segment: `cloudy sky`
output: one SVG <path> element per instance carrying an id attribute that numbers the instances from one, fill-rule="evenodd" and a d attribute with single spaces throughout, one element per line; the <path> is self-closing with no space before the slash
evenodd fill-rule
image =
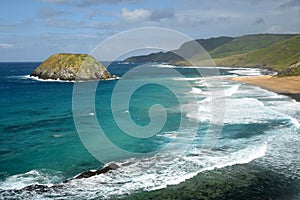
<path id="1" fill-rule="evenodd" d="M 151 27 L 160 27 L 173 29 L 194 38 L 206 38 L 220 36 L 236 36 L 257 33 L 300 33 L 300 0 L 185 0 L 167 0 L 161 1 L 141 0 L 0 0 L 0 61 L 42 61 L 50 55 L 59 52 L 88 53 L 98 44 L 113 35 L 132 28 Z"/>

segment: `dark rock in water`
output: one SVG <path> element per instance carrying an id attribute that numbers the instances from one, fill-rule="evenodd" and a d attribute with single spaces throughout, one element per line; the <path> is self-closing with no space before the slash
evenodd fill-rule
<path id="1" fill-rule="evenodd" d="M 23 192 L 24 190 L 29 191 L 34 191 L 38 193 L 42 193 L 47 192 L 50 190 L 50 187 L 45 185 L 34 184 L 36 185 L 30 185 L 23 188 L 22 187 Z"/>
<path id="2" fill-rule="evenodd" d="M 2 190 L 0 190 L 0 196 L 4 197 L 4 200 L 6 195 L 8 197 L 13 194 L 20 194 L 26 192 L 34 192 L 38 194 L 42 194 L 51 191 L 58 191 L 58 190 L 63 188 L 64 186 L 61 184 L 59 184 L 51 186 L 44 185 L 38 184 L 34 184 L 25 187 L 21 189 Z M 9 199 L 11 198 L 7 198 Z"/>
<path id="3" fill-rule="evenodd" d="M 62 184 L 56 184 L 52 186 L 43 185 L 39 184 L 34 184 L 25 187 L 21 189 L 4 190 L 0 190 L 0 196 L 4 193 L 9 196 L 9 194 L 20 194 L 23 192 L 32 192 L 32 191 L 38 194 L 47 193 L 45 192 L 54 191 L 58 191 L 64 188 L 64 185 Z M 120 166 L 114 163 L 112 163 L 98 170 L 92 171 L 87 171 L 80 174 L 74 178 L 68 180 L 63 183 L 66 183 L 75 179 L 89 178 L 90 177 L 101 174 L 106 173 L 112 170 L 116 170 L 116 169 L 120 168 Z M 124 166 L 126 166 L 131 164 L 133 163 L 125 163 Z"/>
<path id="4" fill-rule="evenodd" d="M 114 163 L 112 163 L 108 165 L 103 168 L 100 169 L 95 171 L 87 171 L 80 174 L 74 178 L 73 179 L 89 178 L 90 177 L 101 174 L 106 173 L 112 170 L 116 170 L 116 169 L 120 168 L 120 166 Z"/>
<path id="5" fill-rule="evenodd" d="M 94 58 L 87 54 L 72 54 L 63 53 L 59 54 L 55 54 L 46 59 L 45 61 L 32 72 L 30 76 L 34 76 L 43 79 L 53 79 L 58 80 L 56 79 L 71 81 L 97 80 L 104 80 L 112 78 L 116 78 L 116 76 L 110 74 L 105 67 Z"/>
<path id="6" fill-rule="evenodd" d="M 64 189 L 64 184 L 56 184 L 52 186 L 43 185 L 39 184 L 34 184 L 25 187 L 21 189 L 4 190 L 0 190 L 0 196 L 8 196 L 11 194 L 20 194 L 24 192 L 34 192 L 38 194 L 40 194 L 53 191 L 58 191 L 62 189 Z M 116 169 L 120 168 L 120 166 L 114 163 L 112 163 L 98 170 L 94 171 L 87 171 L 82 173 L 74 178 L 71 179 L 64 182 L 65 183 L 75 179 L 87 178 L 100 174 L 106 173 L 112 170 L 116 170 Z"/>
<path id="7" fill-rule="evenodd" d="M 135 163 L 133 162 L 128 162 L 121 164 L 122 168 L 124 165 L 124 167 L 129 166 Z"/>

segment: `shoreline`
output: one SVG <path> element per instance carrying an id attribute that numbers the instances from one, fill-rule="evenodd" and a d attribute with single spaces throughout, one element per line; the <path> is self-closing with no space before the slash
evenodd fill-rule
<path id="1" fill-rule="evenodd" d="M 93 80 L 95 79 L 87 80 L 89 79 L 85 80 L 62 80 L 58 78 L 59 79 L 50 79 L 52 78 L 47 79 L 43 79 L 36 76 L 27 75 L 23 75 L 19 77 L 26 79 L 31 79 L 36 81 L 45 82 L 53 82 L 68 83 L 72 83 L 85 82 L 100 81 L 104 81 L 119 80 L 120 78 L 121 77 L 117 77 L 117 76 L 105 79 L 97 79 Z"/>
<path id="2" fill-rule="evenodd" d="M 188 179 L 177 185 L 169 185 L 165 188 L 159 189 L 158 190 L 144 191 L 125 195 L 119 199 L 126 200 L 135 200 L 142 199 L 149 200 L 156 199 L 160 200 L 171 199 L 208 199 L 212 200 L 229 199 L 241 199 L 241 195 L 247 199 L 251 200 L 264 199 L 290 199 L 298 193 L 297 182 L 298 181 L 289 179 L 274 172 L 266 168 L 263 168 L 254 161 L 244 164 L 238 164 L 221 168 L 216 168 L 213 170 L 200 173 L 190 179 Z"/>
<path id="3" fill-rule="evenodd" d="M 259 76 L 252 76 L 238 77 L 230 78 L 229 80 L 237 81 L 240 82 L 252 85 L 255 85 L 273 92 L 287 96 L 297 101 L 298 102 L 300 102 L 300 76 L 290 76 L 280 77 L 268 75 L 263 75 Z"/>

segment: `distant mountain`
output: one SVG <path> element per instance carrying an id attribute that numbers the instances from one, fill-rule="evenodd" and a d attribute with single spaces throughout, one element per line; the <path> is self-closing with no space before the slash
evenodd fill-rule
<path id="1" fill-rule="evenodd" d="M 182 55 L 186 58 L 189 59 L 193 57 L 199 53 L 199 46 L 195 45 L 195 41 L 199 44 L 207 51 L 208 51 L 212 50 L 233 40 L 235 38 L 229 37 L 216 37 L 218 38 L 202 39 L 198 39 L 194 41 L 189 41 L 182 44 L 179 49 L 174 50 L 166 52 L 162 52 L 154 53 L 148 55 L 136 56 L 130 57 L 123 61 L 126 62 L 137 62 L 135 63 L 144 62 L 162 62 L 173 63 L 184 60 L 183 59 L 180 55 Z"/>
<path id="2" fill-rule="evenodd" d="M 131 62 L 165 62 L 176 65 L 192 65 L 177 54 L 184 55 L 184 58 L 191 60 L 199 65 L 205 65 L 204 59 L 199 52 L 199 48 L 195 46 L 195 41 L 201 45 L 209 54 L 214 61 L 219 66 L 229 66 L 258 67 L 269 68 L 277 71 L 282 75 L 291 75 L 300 74 L 300 40 L 300 35 L 292 34 L 255 34 L 251 35 L 246 35 L 238 37 L 221 37 L 206 39 L 199 39 L 182 44 L 179 49 L 163 53 L 164 52 L 154 53 L 149 55 L 137 56 L 128 58 L 124 61 Z"/>

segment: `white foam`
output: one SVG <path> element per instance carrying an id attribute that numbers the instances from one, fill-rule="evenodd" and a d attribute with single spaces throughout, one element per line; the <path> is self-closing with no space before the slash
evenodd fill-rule
<path id="1" fill-rule="evenodd" d="M 202 81 L 204 80 L 200 77 L 190 77 L 186 78 L 173 78 L 173 80 L 178 80 L 181 81 L 179 80 L 186 81 Z"/>
<path id="2" fill-rule="evenodd" d="M 174 155 L 157 155 L 153 157 L 142 160 L 131 159 L 125 162 L 133 162 L 133 164 L 126 167 L 122 167 L 109 173 L 99 175 L 86 179 L 82 179 L 71 181 L 69 184 L 69 192 L 73 195 L 88 196 L 88 198 L 108 198 L 111 196 L 128 194 L 143 190 L 146 191 L 155 190 L 166 187 L 170 185 L 178 184 L 196 175 L 200 172 L 233 165 L 236 164 L 248 163 L 255 159 L 265 155 L 267 147 L 266 145 L 251 145 L 244 149 L 240 150 L 230 154 L 223 154 L 221 155 L 217 152 L 212 151 L 208 154 L 203 153 L 201 156 L 194 156 L 174 157 Z"/>
<path id="3" fill-rule="evenodd" d="M 299 132 L 292 127 L 287 127 L 283 128 L 280 128 L 275 131 L 274 130 L 268 131 L 264 134 L 269 135 L 268 139 L 269 147 L 265 157 L 262 160 L 261 164 L 265 166 L 269 169 L 274 171 L 279 174 L 288 178 L 296 179 L 300 180 L 299 172 L 300 154 L 299 144 L 300 142 L 300 136 Z"/>
<path id="4" fill-rule="evenodd" d="M 291 121 L 295 126 L 299 127 L 299 123 L 297 117 L 290 117 L 297 115 L 300 109 L 300 104 L 290 101 L 290 103 L 285 101 L 284 106 L 282 101 L 274 101 L 273 105 L 269 105 L 255 98 L 232 98 L 232 95 L 235 94 L 240 95 L 239 85 L 234 85 L 224 91 L 226 98 L 224 99 L 225 103 L 225 110 L 224 123 L 231 124 L 239 124 L 262 123 L 266 123 L 272 120 L 283 119 L 291 120 Z M 182 109 L 186 112 L 186 117 L 190 119 L 197 120 L 200 122 L 209 122 L 213 114 L 211 106 L 212 106 L 211 97 L 212 96 L 208 96 L 207 98 L 198 102 L 197 104 L 193 103 L 182 105 Z M 245 95 L 244 89 L 240 91 Z M 202 91 L 201 95 L 206 95 Z M 271 93 L 273 97 L 275 93 Z"/>
<path id="5" fill-rule="evenodd" d="M 52 79 L 41 79 L 37 77 L 28 75 L 23 75 L 25 76 L 16 76 L 16 78 L 25 79 L 29 79 L 37 81 L 46 82 L 76 82 L 74 81 L 68 81 L 57 79 L 56 80 Z"/>
<path id="6" fill-rule="evenodd" d="M 96 114 L 93 112 L 86 112 L 88 113 L 83 113 L 79 115 L 83 117 L 93 116 Z"/>
<path id="7" fill-rule="evenodd" d="M 211 110 L 211 106 L 210 105 L 206 106 L 199 105 L 196 107 L 197 109 L 192 105 L 187 105 L 187 107 L 189 106 L 191 107 L 187 110 L 186 108 L 187 114 L 186 112 L 186 117 L 190 119 L 197 120 L 200 122 L 205 123 L 209 123 L 212 116 Z"/>
<path id="8" fill-rule="evenodd" d="M 267 107 L 260 101 L 254 98 L 241 98 L 237 99 L 226 99 L 225 116 L 225 123 L 236 124 L 240 124 L 261 123 L 266 123 L 272 120 L 282 119 L 285 118 L 281 113 L 275 112 Z"/>
<path id="9" fill-rule="evenodd" d="M 29 79 L 42 82 L 54 82 L 69 83 L 82 82 L 86 82 L 84 81 L 71 81 L 67 80 L 55 79 L 57 80 L 53 79 L 41 79 L 37 77 L 28 75 L 24 75 L 22 76 L 10 76 L 10 78 L 28 79 Z M 110 78 L 104 80 L 106 81 L 115 80 L 119 80 L 120 78 L 121 77 L 118 77 L 114 78 Z M 103 80 L 98 80 L 101 81 Z"/>
<path id="10" fill-rule="evenodd" d="M 292 117 L 290 118 L 291 122 L 295 127 L 300 128 L 300 124 L 298 120 Z"/>
<path id="11" fill-rule="evenodd" d="M 176 66 L 168 64 L 153 64 L 152 66 L 158 67 L 162 67 L 163 69 L 163 67 L 176 68 L 190 69 L 194 68 L 199 69 L 233 69 L 231 70 L 238 69 L 248 69 L 248 68 L 240 68 L 232 67 L 212 66 L 196 66 L 198 65 L 184 66 L 176 65 Z M 252 68 L 249 68 L 249 70 L 250 69 Z"/>
<path id="12" fill-rule="evenodd" d="M 178 68 L 176 66 L 168 64 L 154 64 L 151 66 L 162 68 Z"/>
<path id="13" fill-rule="evenodd" d="M 49 173 L 36 170 L 32 170 L 30 171 L 22 174 L 18 174 L 10 176 L 7 178 L 2 182 L 0 182 L 0 189 L 4 190 L 15 189 L 20 189 L 25 187 L 29 185 L 38 184 L 42 184 L 46 185 L 51 186 L 55 183 L 59 182 L 63 180 L 62 177 L 59 172 L 53 173 Z"/>
<path id="14" fill-rule="evenodd" d="M 63 191 L 52 191 L 43 193 L 38 199 L 50 198 L 51 196 L 67 198 L 65 197 L 78 198 L 84 198 L 88 199 L 97 198 L 103 199 L 115 196 L 120 196 L 133 193 L 142 190 L 146 191 L 155 190 L 166 187 L 170 185 L 178 184 L 196 175 L 201 172 L 238 164 L 248 163 L 257 158 L 264 156 L 267 149 L 267 144 L 254 141 L 241 141 L 237 144 L 245 143 L 246 148 L 242 148 L 235 150 L 230 148 L 223 152 L 212 150 L 208 151 L 195 147 L 192 151 L 200 155 L 198 156 L 190 156 L 188 153 L 178 157 L 178 152 L 170 152 L 162 154 L 157 154 L 152 157 L 144 158 L 132 158 L 120 163 L 115 163 L 122 167 L 107 173 L 98 175 L 88 178 L 72 180 L 64 185 Z M 53 178 L 34 170 L 27 173 L 19 175 L 11 176 L 1 183 L 1 189 L 19 189 L 32 184 L 45 184 L 49 186 L 53 185 Z M 169 132 L 170 136 L 174 137 L 175 132 Z M 121 166 L 124 163 L 133 163 L 127 166 Z"/>
<path id="15" fill-rule="evenodd" d="M 192 87 L 192 90 L 188 93 L 195 94 L 202 94 L 203 92 L 200 88 Z"/>
<path id="16" fill-rule="evenodd" d="M 240 84 L 235 84 L 237 85 L 234 85 L 230 87 L 223 92 L 225 92 L 225 96 L 229 97 L 230 96 L 231 96 L 237 92 L 239 90 Z"/>
<path id="17" fill-rule="evenodd" d="M 203 83 L 203 80 L 197 80 L 199 81 L 195 81 L 195 84 L 203 85 L 204 81 Z"/>
<path id="18" fill-rule="evenodd" d="M 254 68 L 243 68 L 239 69 L 236 69 L 228 72 L 233 73 L 239 75 L 251 76 L 255 76 L 262 75 L 262 69 Z"/>

